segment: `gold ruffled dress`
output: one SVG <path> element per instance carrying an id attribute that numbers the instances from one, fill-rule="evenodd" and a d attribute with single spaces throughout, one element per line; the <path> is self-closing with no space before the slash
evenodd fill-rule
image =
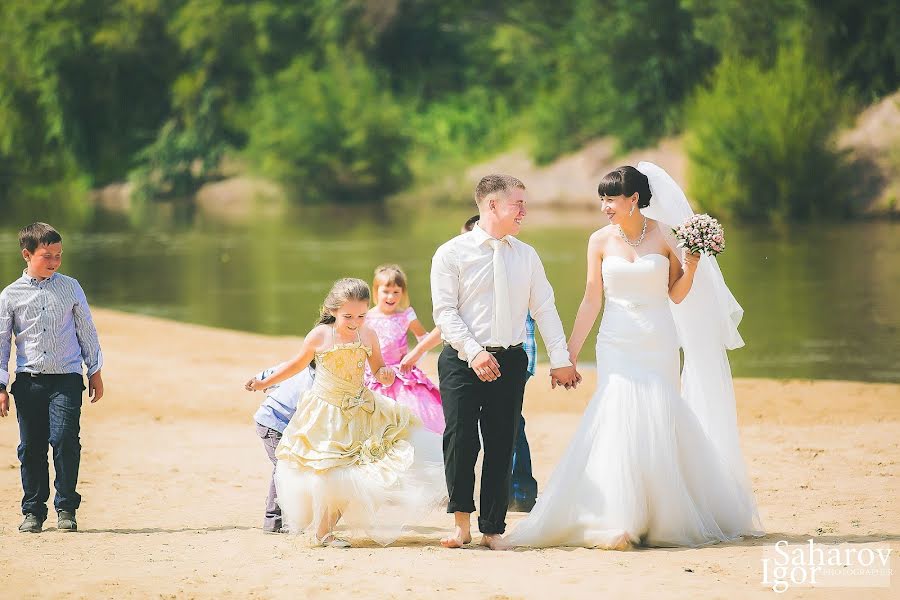
<path id="1" fill-rule="evenodd" d="M 366 388 L 364 384 L 364 366 L 372 349 L 358 342 L 338 344 L 316 354 L 316 374 L 313 387 L 304 393 L 277 449 L 276 487 L 284 523 L 290 531 L 315 533 L 316 526 L 327 512 L 340 513 L 339 528 L 360 530 L 377 542 L 386 545 L 398 538 L 406 527 L 416 524 L 446 502 L 447 495 L 443 469 L 441 436 L 425 430 L 419 418 L 407 408 Z"/>

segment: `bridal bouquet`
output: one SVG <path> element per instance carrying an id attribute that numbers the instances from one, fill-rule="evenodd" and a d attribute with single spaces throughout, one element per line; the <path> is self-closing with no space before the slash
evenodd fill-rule
<path id="1" fill-rule="evenodd" d="M 693 214 L 682 226 L 672 229 L 677 241 L 677 246 L 696 254 L 703 253 L 714 256 L 724 251 L 725 247 L 723 227 L 718 221 L 707 214 Z"/>

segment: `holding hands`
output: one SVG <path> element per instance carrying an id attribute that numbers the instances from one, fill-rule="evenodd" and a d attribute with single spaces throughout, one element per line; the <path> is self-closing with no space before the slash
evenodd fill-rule
<path id="1" fill-rule="evenodd" d="M 555 389 L 557 385 L 563 386 L 565 389 L 576 388 L 583 378 L 581 376 L 577 371 L 576 367 L 573 362 L 573 365 L 565 367 L 561 367 L 556 369 L 551 369 L 550 373 L 551 381 L 551 388 Z"/>
<path id="2" fill-rule="evenodd" d="M 395 370 L 385 365 L 383 365 L 377 369 L 374 374 L 375 379 L 385 386 L 390 387 L 394 383 L 396 376 Z"/>

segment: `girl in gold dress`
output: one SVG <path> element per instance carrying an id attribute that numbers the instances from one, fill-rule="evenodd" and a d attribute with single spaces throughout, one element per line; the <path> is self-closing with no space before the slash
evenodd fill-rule
<path id="1" fill-rule="evenodd" d="M 341 279 L 335 283 L 324 302 L 318 324 L 305 338 L 299 353 L 263 381 L 253 378 L 244 386 L 251 391 L 261 390 L 291 377 L 315 360 L 317 373 L 313 387 L 304 393 L 277 449 L 276 488 L 285 526 L 293 533 L 313 532 L 317 544 L 335 547 L 348 547 L 350 542 L 335 536 L 334 529 L 339 520 L 345 529 L 359 530 L 384 546 L 395 540 L 407 526 L 415 524 L 446 502 L 447 494 L 444 480 L 441 437 L 424 429 L 421 420 L 407 408 L 364 387 L 365 361 L 379 382 L 390 387 L 396 374 L 384 365 L 376 334 L 365 325 L 370 296 L 368 285 L 360 279 Z"/>

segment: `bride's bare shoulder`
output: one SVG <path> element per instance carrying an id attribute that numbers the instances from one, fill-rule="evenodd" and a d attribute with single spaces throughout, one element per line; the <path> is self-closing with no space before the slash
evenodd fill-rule
<path id="1" fill-rule="evenodd" d="M 594 245 L 594 244 L 603 243 L 609 239 L 613 232 L 614 226 L 610 224 L 599 229 L 592 233 L 589 239 L 589 244 Z"/>
<path id="2" fill-rule="evenodd" d="M 610 233 L 613 225 L 608 225 L 592 233 L 587 244 L 588 254 L 593 257 L 602 260 L 605 249 L 610 238 Z"/>

